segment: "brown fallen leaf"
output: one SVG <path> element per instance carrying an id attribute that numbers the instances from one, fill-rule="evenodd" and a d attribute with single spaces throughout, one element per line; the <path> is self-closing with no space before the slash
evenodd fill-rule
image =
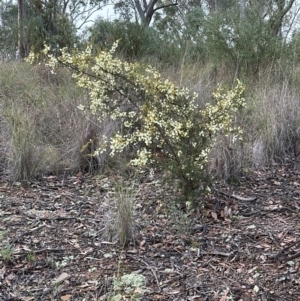
<path id="1" fill-rule="evenodd" d="M 215 212 L 211 212 L 211 215 L 213 218 L 214 219 L 217 221 L 218 219 L 217 214 Z"/>
<path id="2" fill-rule="evenodd" d="M 57 278 L 57 279 L 53 281 L 53 284 L 57 284 L 69 278 L 70 275 L 64 272 Z"/>
<path id="3" fill-rule="evenodd" d="M 0 270 L 0 279 L 4 279 L 5 271 L 6 273 L 6 268 L 4 265 Z"/>
<path id="4" fill-rule="evenodd" d="M 71 295 L 63 295 L 65 296 L 61 296 L 60 299 L 64 301 L 66 301 L 71 300 L 69 299 L 73 296 Z"/>

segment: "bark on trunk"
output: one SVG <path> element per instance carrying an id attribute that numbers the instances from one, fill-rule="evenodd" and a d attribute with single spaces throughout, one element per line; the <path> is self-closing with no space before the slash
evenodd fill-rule
<path id="1" fill-rule="evenodd" d="M 18 0 L 18 26 L 19 30 L 18 45 L 18 54 L 20 59 L 24 59 L 27 55 L 26 35 L 25 30 L 25 20 L 26 16 L 25 5 L 25 0 Z"/>

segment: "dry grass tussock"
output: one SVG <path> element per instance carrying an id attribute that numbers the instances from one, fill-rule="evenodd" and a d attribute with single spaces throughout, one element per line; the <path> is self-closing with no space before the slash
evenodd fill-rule
<path id="1" fill-rule="evenodd" d="M 131 240 L 133 236 L 134 229 L 135 223 L 134 224 L 135 201 L 136 187 L 134 187 L 134 181 L 130 184 L 126 181 L 115 182 L 109 194 L 108 202 L 104 203 L 102 209 L 106 211 L 103 215 L 103 226 L 100 230 L 99 233 L 101 237 L 104 241 L 110 241 L 114 243 L 118 242 L 122 246 L 127 245 Z M 109 184 L 107 182 L 104 186 Z"/>
<path id="2" fill-rule="evenodd" d="M 279 82 L 276 84 L 270 84 L 266 82 L 257 84 L 253 87 L 248 87 L 246 94 L 247 107 L 241 115 L 237 117 L 237 123 L 244 129 L 243 140 L 233 143 L 229 137 L 220 137 L 220 138 L 213 152 L 213 158 L 214 170 L 217 175 L 222 178 L 226 178 L 237 177 L 240 172 L 247 169 L 264 167 L 274 162 L 283 162 L 287 155 L 294 155 L 300 140 L 300 136 L 299 95 L 287 82 Z"/>
<path id="3" fill-rule="evenodd" d="M 13 180 L 28 180 L 38 173 L 59 173 L 66 169 L 74 171 L 83 169 L 87 170 L 103 163 L 104 157 L 97 158 L 93 161 L 89 155 L 101 135 L 105 134 L 109 136 L 114 126 L 109 123 L 102 127 L 98 122 L 96 116 L 92 116 L 79 110 L 77 106 L 88 104 L 88 93 L 78 88 L 66 70 L 59 70 L 57 74 L 53 74 L 46 67 L 38 66 L 31 66 L 25 63 L 8 63 L 0 65 L 0 113 L 0 163 L 3 177 Z M 82 148 L 88 143 L 94 145 L 81 152 Z"/>
<path id="4" fill-rule="evenodd" d="M 294 154 L 295 148 L 299 142 L 300 138 L 300 120 L 299 111 L 300 107 L 299 98 L 299 93 L 288 82 L 284 81 L 274 84 L 270 84 L 267 82 L 262 82 L 254 88 L 249 99 L 249 110 L 246 116 L 248 129 L 246 134 L 248 138 L 253 164 L 257 166 L 265 165 L 277 161 L 283 161 L 286 155 Z"/>

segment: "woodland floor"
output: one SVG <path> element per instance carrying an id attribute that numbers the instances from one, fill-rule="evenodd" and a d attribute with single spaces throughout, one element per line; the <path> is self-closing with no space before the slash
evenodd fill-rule
<path id="1" fill-rule="evenodd" d="M 44 177 L 27 187 L 2 183 L 0 189 L 0 271 L 0 301 L 15 300 L 64 300 L 135 300 L 132 292 L 119 287 L 119 292 L 113 283 L 122 276 L 133 273 L 144 276 L 145 284 L 140 288 L 141 300 L 214 300 L 218 301 L 235 300 L 292 300 L 300 300 L 300 164 L 291 159 L 288 163 L 257 171 L 242 179 L 238 186 L 216 185 L 211 194 L 200 200 L 206 202 L 204 208 L 187 216 L 178 210 L 167 208 L 175 194 L 157 180 L 147 181 L 136 184 L 135 193 L 134 238 L 128 246 L 123 248 L 112 240 L 115 226 L 112 218 L 115 205 L 115 195 L 112 189 L 120 179 L 114 176 L 106 177 L 78 176 L 58 177 L 52 176 Z M 8 246 L 13 247 L 11 254 Z"/>

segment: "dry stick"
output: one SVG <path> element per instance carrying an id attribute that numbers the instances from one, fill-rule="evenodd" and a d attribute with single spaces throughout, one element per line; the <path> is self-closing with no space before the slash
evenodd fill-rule
<path id="1" fill-rule="evenodd" d="M 231 198 L 232 197 L 238 200 L 243 201 L 254 201 L 258 198 L 256 197 L 247 197 L 247 198 L 240 196 L 236 195 L 234 192 L 231 194 Z"/>
<path id="2" fill-rule="evenodd" d="M 288 246 L 284 248 L 278 253 L 274 255 L 271 255 L 270 258 L 273 259 L 278 259 L 278 258 L 283 256 L 286 251 L 295 246 L 299 244 L 300 244 L 300 240 L 297 241 Z M 300 257 L 300 252 L 297 253 L 291 256 L 286 258 L 285 261 L 288 261 L 294 259 L 298 257 Z"/>
<path id="3" fill-rule="evenodd" d="M 235 251 L 228 253 L 216 251 L 208 251 L 210 252 L 202 251 L 198 250 L 198 254 L 197 255 L 198 257 L 204 255 L 215 255 L 220 256 L 229 257 L 235 254 L 237 252 Z"/>
<path id="4" fill-rule="evenodd" d="M 59 216 L 55 217 L 37 217 L 38 220 L 43 221 L 48 220 L 53 221 L 57 220 L 56 221 L 66 220 L 79 219 L 76 217 L 68 217 Z"/>
<path id="5" fill-rule="evenodd" d="M 14 253 L 14 255 L 20 255 L 35 254 L 39 254 L 47 252 L 52 252 L 56 253 L 57 252 L 64 252 L 66 251 L 66 249 L 56 248 L 46 248 L 44 249 L 36 250 L 20 252 L 18 253 Z M 67 251 L 71 250 L 69 249 L 67 250 Z"/>
<path id="6" fill-rule="evenodd" d="M 284 261 L 290 261 L 296 258 L 300 257 L 300 252 L 297 253 L 291 256 L 284 259 Z"/>
<path id="7" fill-rule="evenodd" d="M 163 282 L 162 285 L 163 288 L 167 286 L 172 282 L 177 281 L 175 280 L 179 280 L 184 276 L 180 274 L 179 275 L 172 278 Z"/>
<path id="8" fill-rule="evenodd" d="M 30 234 L 36 231 L 38 231 L 45 227 L 45 225 L 42 225 L 42 226 L 32 229 L 21 234 L 17 237 L 11 240 L 10 243 L 11 244 L 13 244 L 19 241 L 22 237 Z"/>
<path id="9" fill-rule="evenodd" d="M 56 220 L 58 221 L 62 220 L 66 220 L 79 219 L 76 217 L 59 216 L 51 217 L 40 217 L 28 214 L 24 212 L 22 213 L 29 218 L 41 221 L 45 221 L 48 220 L 52 221 Z M 31 230 L 34 231 L 36 230 Z"/>
<path id="10" fill-rule="evenodd" d="M 136 258 L 132 256 L 129 254 L 126 255 L 133 259 L 141 262 L 148 268 L 146 269 L 150 269 L 154 276 L 157 283 L 157 285 L 160 292 L 161 290 L 161 289 L 159 281 L 156 273 L 153 267 L 151 266 L 145 261 L 139 258 Z"/>
<path id="11" fill-rule="evenodd" d="M 270 209 L 270 210 L 262 208 L 262 209 L 252 212 L 247 213 L 243 213 L 240 215 L 247 216 L 252 216 L 257 214 L 264 215 L 265 215 L 269 213 L 279 212 L 284 210 L 289 211 L 293 213 L 297 213 L 295 214 L 299 213 L 287 207 L 281 207 L 279 208 Z"/>
<path id="12" fill-rule="evenodd" d="M 216 189 L 216 191 L 228 197 L 231 197 L 241 201 L 254 201 L 258 198 L 256 197 L 244 197 L 236 195 L 234 192 L 232 194 L 228 194 L 222 191 Z"/>

